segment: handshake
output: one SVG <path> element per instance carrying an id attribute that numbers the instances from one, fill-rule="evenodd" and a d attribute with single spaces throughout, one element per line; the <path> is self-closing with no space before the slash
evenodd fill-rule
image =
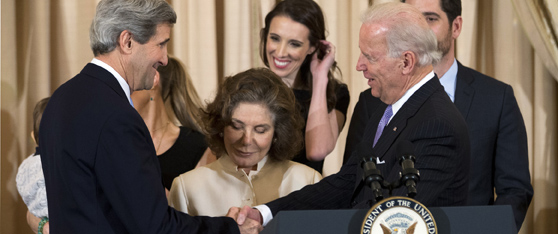
<path id="1" fill-rule="evenodd" d="M 237 207 L 231 207 L 228 212 L 226 216 L 234 219 L 237 223 L 241 234 L 249 234 L 258 233 L 263 230 L 262 224 L 263 222 L 263 218 L 258 210 L 249 206 L 244 206 L 243 208 Z"/>

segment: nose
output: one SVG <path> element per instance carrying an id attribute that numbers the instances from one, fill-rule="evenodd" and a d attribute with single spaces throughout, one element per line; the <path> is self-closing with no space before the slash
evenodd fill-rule
<path id="1" fill-rule="evenodd" d="M 279 57 L 285 57 L 287 54 L 287 46 L 282 43 L 278 43 L 276 51 L 276 55 Z"/>
<path id="2" fill-rule="evenodd" d="M 359 56 L 356 67 L 357 72 L 358 71 L 364 71 L 366 70 L 366 66 L 364 62 L 365 59 L 362 53 Z"/>
<path id="3" fill-rule="evenodd" d="M 242 139 L 242 144 L 245 145 L 250 145 L 250 144 L 252 140 L 252 136 L 250 135 L 252 135 L 251 131 L 245 131 Z"/>
<path id="4" fill-rule="evenodd" d="M 168 63 L 168 52 L 166 48 L 163 51 L 163 56 L 160 62 L 158 62 L 162 65 L 160 66 L 166 66 Z"/>

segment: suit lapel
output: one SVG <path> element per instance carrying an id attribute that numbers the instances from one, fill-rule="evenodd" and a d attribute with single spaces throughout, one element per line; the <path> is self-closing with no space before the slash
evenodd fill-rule
<path id="1" fill-rule="evenodd" d="M 88 76 L 92 77 L 101 81 L 111 88 L 113 90 L 127 102 L 129 102 L 124 91 L 118 82 L 116 78 L 110 72 L 99 66 L 92 63 L 88 63 L 82 70 L 81 73 Z"/>
<path id="2" fill-rule="evenodd" d="M 384 129 L 382 134 L 375 146 L 373 151 L 376 157 L 385 160 L 387 152 L 407 125 L 408 119 L 415 115 L 416 113 L 424 103 L 436 90 L 441 89 L 443 92 L 443 88 L 437 76 L 435 76 L 414 93 L 401 108 Z M 372 147 L 377 126 L 387 106 L 387 104 L 382 103 L 368 121 L 362 142 L 359 144 L 367 144 Z M 364 186 L 362 179 L 363 171 L 359 163 L 357 167 L 355 186 L 352 197 L 353 201 L 357 197 Z M 388 178 L 390 175 L 384 173 L 384 178 Z M 396 173 L 394 170 L 392 173 Z"/>
<path id="3" fill-rule="evenodd" d="M 354 149 L 358 149 L 361 144 L 364 144 L 372 147 L 375 134 L 379 122 L 384 112 L 387 107 L 387 104 L 381 102 L 377 108 L 370 117 L 365 127 L 364 134 L 362 140 Z M 359 158 L 358 163 L 356 176 L 357 180 L 355 182 L 355 188 L 353 192 L 359 189 L 361 185 L 359 185 L 362 180 L 361 179 L 363 175 L 363 171 L 360 162 L 363 160 Z M 352 152 L 353 154 L 357 153 L 356 150 Z M 350 156 L 353 157 L 353 155 Z"/>
<path id="4" fill-rule="evenodd" d="M 466 119 L 474 96 L 475 90 L 471 87 L 471 83 L 474 81 L 474 77 L 470 75 L 465 67 L 458 61 L 458 69 L 455 94 L 455 98 L 454 102 L 456 106 L 461 113 L 465 120 Z"/>
<path id="5" fill-rule="evenodd" d="M 384 129 L 382 134 L 374 148 L 375 153 L 380 159 L 384 159 L 386 157 L 386 153 L 394 143 L 397 138 L 400 134 L 406 128 L 408 119 L 415 115 L 416 113 L 428 98 L 434 93 L 436 89 L 442 88 L 437 76 L 435 76 L 420 88 L 409 98 Z"/>

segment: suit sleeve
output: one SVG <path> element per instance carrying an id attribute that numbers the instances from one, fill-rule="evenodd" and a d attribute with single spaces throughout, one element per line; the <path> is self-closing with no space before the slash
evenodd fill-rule
<path id="1" fill-rule="evenodd" d="M 512 87 L 508 85 L 505 91 L 503 108 L 501 113 L 495 152 L 495 167 L 494 184 L 497 196 L 495 205 L 511 205 L 513 210 L 517 228 L 520 229 L 533 195 L 533 190 L 530 179 L 526 131 L 523 119 L 514 95 Z"/>
<path id="2" fill-rule="evenodd" d="M 312 185 L 308 185 L 297 191 L 295 191 L 284 197 L 277 199 L 266 204 L 270 209 L 274 217 L 280 210 L 298 210 L 321 209 L 351 209 L 350 202 L 355 183 L 355 174 L 357 162 L 352 160 L 346 165 L 344 165 L 338 173 L 326 177 L 317 183 Z"/>
<path id="3" fill-rule="evenodd" d="M 114 230 L 118 233 L 218 233 L 228 232 L 239 233 L 238 228 L 233 219 L 226 218 L 192 217 L 177 211 L 168 206 L 164 190 L 161 181 L 161 175 L 153 145 L 146 129 L 142 126 L 143 122 L 139 116 L 120 114 L 115 114 L 107 120 L 101 131 L 100 143 L 97 149 L 97 155 L 95 169 L 99 193 L 103 193 L 103 197 L 107 197 L 106 204 L 100 204 L 108 215 L 109 222 L 113 222 L 112 226 L 123 230 Z"/>
<path id="4" fill-rule="evenodd" d="M 415 155 L 417 156 L 415 166 L 420 172 L 420 180 L 417 185 L 417 196 L 414 198 L 428 206 L 453 205 L 465 205 L 469 180 L 470 160 L 470 145 L 468 136 L 465 128 L 461 130 L 451 127 L 451 124 L 444 124 L 444 121 L 434 120 L 430 120 L 415 130 L 418 132 L 422 132 L 423 136 L 412 141 L 416 148 Z M 402 186 L 398 192 L 394 192 L 395 195 L 406 196 L 406 186 Z M 398 164 L 397 174 L 401 169 Z"/>

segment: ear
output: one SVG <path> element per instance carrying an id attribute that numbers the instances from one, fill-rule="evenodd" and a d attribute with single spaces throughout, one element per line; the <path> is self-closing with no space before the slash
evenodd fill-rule
<path id="1" fill-rule="evenodd" d="M 160 79 L 160 75 L 158 71 L 157 70 L 155 75 L 152 89 L 157 86 L 159 85 Z"/>
<path id="2" fill-rule="evenodd" d="M 417 61 L 416 55 L 412 52 L 410 51 L 407 51 L 403 52 L 399 66 L 401 70 L 402 73 L 406 75 L 411 73 L 413 70 Z"/>
<path id="3" fill-rule="evenodd" d="M 316 51 L 316 47 L 315 46 L 311 46 L 309 49 L 307 54 L 309 55 L 312 54 Z"/>
<path id="4" fill-rule="evenodd" d="M 127 54 L 131 53 L 134 42 L 131 32 L 127 31 L 129 30 L 125 30 L 123 31 L 122 31 L 118 39 L 119 45 L 118 45 L 120 49 L 122 52 Z"/>
<path id="5" fill-rule="evenodd" d="M 463 21 L 461 16 L 458 16 L 453 20 L 452 25 L 452 37 L 454 40 L 458 38 L 460 34 L 462 29 L 462 25 Z"/>

